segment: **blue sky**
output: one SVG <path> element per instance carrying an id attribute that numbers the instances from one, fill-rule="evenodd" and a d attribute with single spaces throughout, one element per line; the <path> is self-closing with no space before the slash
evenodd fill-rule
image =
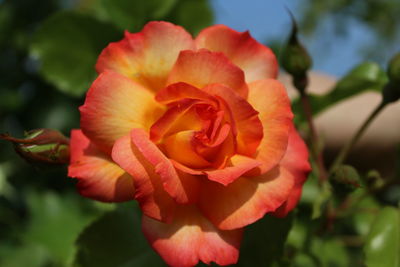
<path id="1" fill-rule="evenodd" d="M 215 12 L 215 23 L 229 26 L 239 31 L 249 30 L 253 37 L 262 42 L 267 43 L 271 40 L 275 39 L 280 40 L 285 40 L 290 32 L 290 19 L 285 9 L 285 5 L 292 11 L 295 17 L 299 18 L 303 0 L 294 1 L 274 0 L 210 0 Z M 324 20 L 321 30 L 311 38 L 303 41 L 313 58 L 314 64 L 313 69 L 327 73 L 338 77 L 342 76 L 357 64 L 361 62 L 362 58 L 359 52 L 361 46 L 365 43 L 370 41 L 373 36 L 371 32 L 366 27 L 355 21 L 351 21 L 348 26 L 349 33 L 347 36 L 338 38 L 329 33 L 333 30 L 333 22 L 329 17 Z"/>

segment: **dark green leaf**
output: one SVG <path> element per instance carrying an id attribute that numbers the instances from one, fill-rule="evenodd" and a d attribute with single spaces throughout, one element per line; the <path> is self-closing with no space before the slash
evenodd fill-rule
<path id="1" fill-rule="evenodd" d="M 400 267 L 400 210 L 393 207 L 385 207 L 377 216 L 371 227 L 371 230 L 368 236 L 364 249 L 366 256 L 366 265 L 369 267 Z"/>
<path id="2" fill-rule="evenodd" d="M 240 257 L 237 266 L 272 266 L 272 264 L 279 264 L 282 260 L 285 241 L 292 226 L 293 218 L 293 213 L 284 218 L 276 218 L 271 216 L 267 216 L 253 224 L 245 228 L 244 239 L 241 246 Z"/>
<path id="3" fill-rule="evenodd" d="M 66 93 L 73 96 L 80 96 L 84 94 L 89 87 L 96 75 L 94 68 L 97 58 L 102 49 L 110 42 L 119 39 L 122 35 L 112 25 L 97 21 L 96 19 L 90 17 L 69 12 L 64 11 L 56 13 L 48 18 L 41 26 L 35 34 L 31 48 L 32 55 L 38 58 L 41 63 L 40 73 L 50 82 L 57 86 L 57 88 Z"/>
<path id="4" fill-rule="evenodd" d="M 86 229 L 77 240 L 78 251 L 76 255 L 75 266 L 89 267 L 93 266 L 100 267 L 124 267 L 133 266 L 137 267 L 158 266 L 166 266 L 161 259 L 150 247 L 145 239 L 141 230 L 141 216 L 139 210 L 134 206 L 129 204 L 125 206 L 120 205 L 115 211 L 109 212 L 96 221 Z"/>
<path id="5" fill-rule="evenodd" d="M 39 245 L 31 243 L 32 244 L 27 244 L 23 246 L 18 247 L 3 245 L 5 244 L 0 244 L 0 266 L 9 267 L 19 267 L 24 266 L 35 267 L 39 267 L 48 266 L 49 261 L 49 257 L 48 253 L 45 248 Z"/>
<path id="6" fill-rule="evenodd" d="M 371 62 L 366 62 L 359 65 L 349 72 L 346 76 L 341 79 L 331 91 L 323 95 L 318 95 L 310 94 L 310 102 L 313 113 L 316 115 L 341 101 L 366 91 L 375 91 L 380 92 L 388 79 L 385 72 L 378 64 Z M 305 121 L 301 109 L 301 104 L 299 99 L 295 99 L 292 104 L 294 112 L 297 116 L 296 117 L 297 122 Z"/>
<path id="7" fill-rule="evenodd" d="M 343 243 L 337 239 L 322 239 L 314 237 L 311 250 L 314 257 L 315 261 L 320 263 L 316 266 L 327 267 L 346 267 L 351 266 L 349 263 L 349 256 L 346 248 Z"/>
<path id="8" fill-rule="evenodd" d="M 206 27 L 211 25 L 213 21 L 213 14 L 211 9 L 207 0 L 181 0 L 176 6 L 167 18 L 170 21 L 182 26 L 187 30 L 193 34 L 197 34 L 201 30 Z"/>
<path id="9" fill-rule="evenodd" d="M 349 165 L 341 165 L 334 169 L 333 173 L 330 178 L 331 184 L 334 192 L 337 196 L 342 197 L 346 196 L 350 193 L 352 192 L 356 189 L 361 187 L 361 182 L 360 177 L 357 170 L 353 167 Z"/>

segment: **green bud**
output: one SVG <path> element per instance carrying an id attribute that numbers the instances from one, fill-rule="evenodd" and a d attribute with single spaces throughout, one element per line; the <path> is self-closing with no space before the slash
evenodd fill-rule
<path id="1" fill-rule="evenodd" d="M 382 92 L 383 96 L 383 102 L 387 104 L 395 102 L 399 100 L 400 98 L 400 82 L 397 83 L 390 80 L 384 87 Z"/>
<path id="2" fill-rule="evenodd" d="M 293 84 L 300 92 L 304 92 L 305 89 L 308 83 L 307 75 L 307 71 L 312 67 L 312 60 L 306 49 L 303 46 L 298 39 L 297 34 L 298 33 L 297 26 L 292 14 L 290 14 L 292 18 L 292 29 L 291 34 L 282 54 L 282 66 L 286 72 L 293 76 Z"/>
<path id="3" fill-rule="evenodd" d="M 388 75 L 390 80 L 397 83 L 400 83 L 400 53 L 399 51 L 390 61 L 388 67 Z"/>
<path id="4" fill-rule="evenodd" d="M 389 81 L 385 86 L 382 93 L 383 95 L 383 101 L 386 103 L 390 103 L 398 101 L 400 98 L 400 53 L 397 53 L 390 61 L 388 65 L 388 73 Z"/>
<path id="5" fill-rule="evenodd" d="M 385 182 L 380 173 L 376 170 L 370 170 L 367 174 L 366 176 L 366 180 L 368 188 L 371 190 L 375 190 L 383 187 L 385 183 Z"/>
<path id="6" fill-rule="evenodd" d="M 13 143 L 15 151 L 24 159 L 31 163 L 60 164 L 67 164 L 69 161 L 69 139 L 58 131 L 50 129 L 37 129 L 25 133 L 26 137 L 22 139 L 15 138 L 7 134 L 0 134 L 0 139 L 9 141 Z"/>
<path id="7" fill-rule="evenodd" d="M 335 169 L 330 179 L 331 183 L 332 186 L 335 192 L 339 195 L 345 195 L 351 192 L 360 187 L 360 177 L 356 169 L 351 166 L 347 165 L 341 165 Z"/>

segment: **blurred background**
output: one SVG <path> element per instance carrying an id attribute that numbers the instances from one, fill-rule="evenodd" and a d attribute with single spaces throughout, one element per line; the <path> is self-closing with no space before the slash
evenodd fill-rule
<path id="1" fill-rule="evenodd" d="M 290 17 L 286 9 L 291 10 L 298 22 L 302 41 L 312 56 L 314 63 L 311 75 L 311 93 L 326 96 L 339 80 L 358 67 L 367 69 L 368 77 L 361 77 L 368 90 L 348 93 L 349 100 L 338 99 L 316 119 L 327 149 L 326 156 L 329 161 L 340 147 L 354 132 L 379 101 L 380 97 L 376 89 L 385 81 L 384 70 L 387 62 L 394 53 L 400 50 L 400 0 L 302 0 L 298 1 L 252 0 L 83 0 L 0 0 L 0 132 L 22 137 L 24 130 L 39 128 L 55 128 L 67 135 L 72 128 L 79 128 L 79 117 L 78 108 L 83 102 L 85 93 L 96 76 L 94 65 L 101 50 L 110 42 L 121 40 L 124 29 L 132 32 L 139 31 L 148 20 L 166 20 L 181 25 L 194 35 L 207 26 L 214 24 L 225 24 L 239 31 L 249 30 L 253 37 L 272 48 L 278 56 L 291 30 Z M 80 232 L 101 212 L 112 209 L 114 205 L 97 203 L 82 198 L 75 192 L 73 180 L 66 177 L 66 167 L 39 168 L 29 164 L 18 157 L 9 143 L 0 142 L 0 266 L 66 266 L 77 260 L 75 255 L 81 255 L 75 241 Z M 369 132 L 360 142 L 349 161 L 364 172 L 376 168 L 378 175 L 398 176 L 400 132 L 399 102 L 389 107 L 372 126 Z M 393 191 L 381 193 L 381 201 L 394 203 L 400 199 L 400 188 Z M 297 95 L 291 87 L 289 77 L 282 73 L 280 78 L 287 86 L 289 93 L 294 100 Z M 304 203 L 310 203 L 315 196 L 315 190 L 310 186 L 306 193 Z M 339 249 L 338 253 L 347 254 Z M 332 249 L 337 247 L 335 242 Z"/>

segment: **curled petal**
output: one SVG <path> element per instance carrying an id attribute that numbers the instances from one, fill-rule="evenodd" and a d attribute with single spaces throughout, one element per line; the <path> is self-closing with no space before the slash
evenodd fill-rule
<path id="1" fill-rule="evenodd" d="M 248 100 L 255 110 L 259 111 L 259 118 L 262 123 L 263 129 L 263 137 L 257 151 L 255 158 L 263 163 L 253 175 L 256 175 L 264 173 L 278 164 L 281 160 L 287 150 L 288 138 L 293 116 L 291 109 L 290 102 L 285 89 L 281 83 L 272 79 L 267 80 L 261 80 L 249 84 L 249 95 Z"/>
<path id="2" fill-rule="evenodd" d="M 100 148 L 109 153 L 115 141 L 119 138 L 129 133 L 132 128 L 138 128 L 149 129 L 151 125 L 160 115 L 164 108 L 154 100 L 154 95 L 141 85 L 115 72 L 108 71 L 101 74 L 94 82 L 88 92 L 86 98 L 84 105 L 80 107 L 81 117 L 81 127 L 84 134 L 88 137 Z"/>
<path id="3" fill-rule="evenodd" d="M 244 71 L 247 83 L 258 80 L 277 77 L 278 69 L 278 64 L 275 56 L 270 49 L 253 39 L 248 32 L 241 33 L 222 25 L 215 25 L 202 30 L 195 40 L 198 48 L 205 48 L 212 51 L 223 52 L 230 60 Z"/>
<path id="4" fill-rule="evenodd" d="M 199 206 L 203 214 L 215 225 L 220 229 L 228 230 L 241 228 L 256 221 L 261 218 L 268 212 L 274 211 L 284 203 L 289 196 L 294 184 L 294 178 L 290 172 L 285 169 L 278 166 L 272 170 L 258 177 L 240 177 L 226 187 L 218 183 L 209 181 L 203 185 L 202 193 L 199 200 Z"/>
<path id="5" fill-rule="evenodd" d="M 165 139 L 164 144 L 165 150 L 168 157 L 180 163 L 192 168 L 203 168 L 210 167 L 212 164 L 202 157 L 194 150 L 193 139 L 195 132 L 193 131 L 182 131 L 172 135 Z"/>
<path id="6" fill-rule="evenodd" d="M 213 84 L 204 88 L 205 91 L 214 96 L 218 96 L 224 100 L 229 110 L 233 117 L 233 123 L 236 127 L 237 137 L 236 135 L 237 147 L 237 153 L 252 157 L 258 148 L 263 137 L 263 126 L 258 116 L 259 113 L 243 98 L 229 88 L 220 84 Z"/>
<path id="7" fill-rule="evenodd" d="M 202 88 L 207 85 L 215 83 L 219 83 L 231 88 L 244 98 L 247 98 L 248 89 L 244 79 L 244 74 L 242 70 L 230 62 L 223 53 L 213 52 L 204 49 L 196 51 L 191 51 L 187 50 L 180 53 L 176 62 L 169 75 L 167 83 L 171 84 L 180 82 L 184 82 L 192 85 L 198 88 Z"/>
<path id="8" fill-rule="evenodd" d="M 96 69 L 99 73 L 110 70 L 120 73 L 140 83 L 146 87 L 155 91 L 164 87 L 167 77 L 181 50 L 191 50 L 195 48 L 194 42 L 190 34 L 185 31 L 182 27 L 166 22 L 148 22 L 140 33 L 131 34 L 126 32 L 124 39 L 118 42 L 112 43 L 104 49 L 100 56 L 96 65 Z"/>
<path id="9" fill-rule="evenodd" d="M 237 154 L 230 158 L 228 165 L 224 168 L 216 170 L 209 171 L 205 171 L 209 180 L 223 184 L 225 186 L 231 183 L 237 179 L 242 175 L 260 165 L 262 164 L 258 161 L 248 157 Z"/>
<path id="10" fill-rule="evenodd" d="M 308 150 L 304 142 L 300 136 L 297 132 L 294 126 L 292 125 L 289 136 L 288 148 L 286 153 L 281 162 L 281 166 L 286 169 L 293 174 L 295 179 L 295 183 L 287 201 L 277 210 L 273 214 L 274 216 L 279 217 L 285 217 L 297 204 L 300 199 L 303 185 L 306 180 L 308 175 L 311 170 L 310 165 L 308 161 Z"/>
<path id="11" fill-rule="evenodd" d="M 242 237 L 242 229 L 227 231 L 218 229 L 204 217 L 201 214 L 195 206 L 180 206 L 172 222 L 168 224 L 163 223 L 144 216 L 142 220 L 142 228 L 146 237 L 154 249 L 158 252 L 168 265 L 175 267 L 184 267 L 195 266 L 199 260 L 207 264 L 214 262 L 220 265 L 227 265 L 236 263 L 238 258 L 240 242 Z"/>
<path id="12" fill-rule="evenodd" d="M 194 177 L 190 175 L 180 176 L 175 169 L 171 162 L 149 138 L 148 134 L 143 129 L 133 129 L 131 133 L 131 141 L 146 160 L 154 167 L 154 171 L 160 176 L 165 191 L 178 203 L 191 203 L 195 202 L 198 194 L 199 187 L 198 180 Z"/>
<path id="13" fill-rule="evenodd" d="M 196 112 L 194 112 L 193 107 L 198 101 L 186 99 L 171 107 L 151 126 L 150 133 L 150 137 L 152 141 L 156 143 L 166 135 L 174 134 L 180 131 L 191 130 L 200 130 L 202 126 L 201 121 L 200 121 Z"/>
<path id="14" fill-rule="evenodd" d="M 133 143 L 132 144 L 130 133 L 116 141 L 112 151 L 112 156 L 113 160 L 133 177 L 134 184 L 136 189 L 134 197 L 139 203 L 142 210 L 145 215 L 160 221 L 169 222 L 171 221 L 175 210 L 175 204 L 173 200 L 165 190 L 164 190 L 161 178 L 155 171 L 154 166 L 145 159 L 141 153 Z"/>
<path id="15" fill-rule="evenodd" d="M 133 183 L 132 177 L 112 161 L 110 157 L 100 150 L 79 130 L 72 130 L 70 144 L 70 164 L 68 168 L 68 176 L 79 179 L 77 186 L 79 193 L 86 197 L 105 202 L 120 202 L 130 200 L 134 198 L 135 189 Z"/>

